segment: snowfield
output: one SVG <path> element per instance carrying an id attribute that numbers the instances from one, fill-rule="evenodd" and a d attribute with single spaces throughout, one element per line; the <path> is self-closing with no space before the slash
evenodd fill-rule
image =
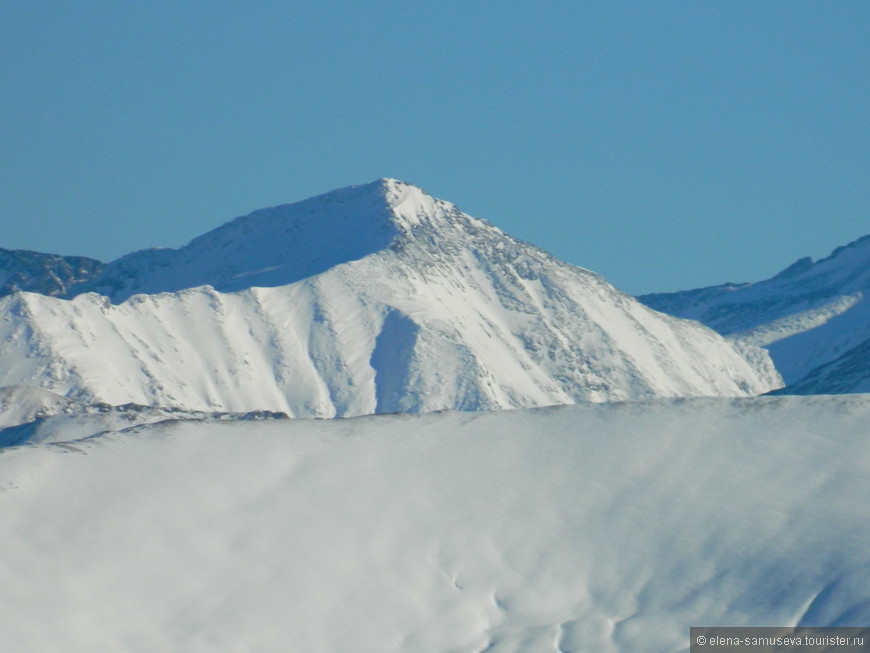
<path id="1" fill-rule="evenodd" d="M 868 625 L 870 615 L 870 396 L 663 400 L 482 413 L 438 413 L 325 420 L 215 421 L 206 419 L 172 420 L 64 443 L 5 448 L 0 456 L 0 529 L 4 550 L 0 567 L 0 650 L 19 652 L 273 652 L 579 653 L 687 651 L 690 625 Z M 65 417 L 80 438 L 75 415 Z"/>
<path id="2" fill-rule="evenodd" d="M 850 273 L 870 239 L 820 262 L 794 265 L 775 282 L 803 289 L 793 278 L 813 271 L 813 293 L 772 306 L 757 302 L 765 320 L 740 327 L 758 331 L 728 340 L 699 323 L 656 313 L 587 270 L 569 265 L 406 183 L 384 179 L 238 218 L 178 249 L 135 252 L 109 264 L 13 251 L 0 295 L 0 651 L 16 653 L 171 652 L 672 653 L 688 651 L 690 625 L 870 625 L 870 397 L 751 397 L 784 385 L 766 350 L 792 346 L 831 362 L 816 375 L 854 388 L 865 376 L 863 278 Z M 839 354 L 811 340 L 827 325 L 856 326 Z M 664 297 L 669 306 L 688 300 L 692 311 L 732 291 L 732 286 Z M 856 293 L 844 295 L 827 283 L 843 276 Z"/>

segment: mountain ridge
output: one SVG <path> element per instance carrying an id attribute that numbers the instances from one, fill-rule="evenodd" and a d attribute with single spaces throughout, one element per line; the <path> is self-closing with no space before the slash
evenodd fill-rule
<path id="1" fill-rule="evenodd" d="M 51 296 L 63 296 L 74 286 L 87 281 L 100 273 L 104 264 L 96 259 L 80 256 L 64 256 L 25 250 L 11 250 L 0 248 L 0 297 L 21 291 L 36 292 Z"/>
<path id="2" fill-rule="evenodd" d="M 207 284 L 221 291 L 230 292 L 254 286 L 271 287 L 292 283 L 327 270 L 335 265 L 362 257 L 386 247 L 398 233 L 387 207 L 377 201 L 389 180 L 383 179 L 368 184 L 343 188 L 297 202 L 257 210 L 234 219 L 193 239 L 181 248 L 146 249 L 130 253 L 106 265 L 101 273 L 85 283 L 74 286 L 65 296 L 69 298 L 85 292 L 94 292 L 109 296 L 115 304 L 139 293 L 173 292 Z M 332 205 L 328 223 L 318 224 L 311 219 L 324 203 Z M 323 241 L 325 234 L 341 239 L 339 246 Z M 352 214 L 342 210 L 341 205 L 354 207 Z"/>
<path id="3" fill-rule="evenodd" d="M 653 308 L 680 317 L 698 320 L 732 339 L 766 347 L 787 384 L 806 392 L 850 392 L 866 386 L 864 382 L 870 375 L 856 374 L 856 361 L 865 359 L 866 343 L 870 342 L 870 307 L 866 299 L 870 289 L 870 234 L 834 249 L 830 255 L 814 262 L 809 256 L 800 259 L 769 279 L 753 283 L 729 284 L 679 292 L 644 295 L 638 299 Z M 833 369 L 850 369 L 849 380 L 833 378 Z M 830 366 L 835 361 L 845 356 L 856 347 L 847 366 Z"/>
<path id="4" fill-rule="evenodd" d="M 273 410 L 296 416 L 328 417 L 399 411 L 478 410 L 663 396 L 759 394 L 782 384 L 762 350 L 730 344 L 706 328 L 653 312 L 588 270 L 568 264 L 402 181 L 383 179 L 240 217 L 191 241 L 185 248 L 137 253 L 106 266 L 102 274 L 63 300 L 25 293 L 0 300 L 0 311 L 19 317 L 0 324 L 0 335 L 11 344 L 0 356 L 0 385 L 33 385 L 81 401 L 172 406 L 205 411 Z M 96 287 L 106 294 L 82 292 Z"/>

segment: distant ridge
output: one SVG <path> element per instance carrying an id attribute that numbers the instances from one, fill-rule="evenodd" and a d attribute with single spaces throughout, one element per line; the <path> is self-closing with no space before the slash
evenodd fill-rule
<path id="1" fill-rule="evenodd" d="M 91 280 L 101 272 L 103 265 L 100 261 L 85 257 L 63 256 L 23 250 L 10 250 L 0 248 L 0 297 L 21 291 L 34 292 L 50 296 L 63 296 L 74 286 Z"/>
<path id="2" fill-rule="evenodd" d="M 870 306 L 866 300 L 870 291 L 870 234 L 835 249 L 829 256 L 815 262 L 809 257 L 801 258 L 774 277 L 756 283 L 732 284 L 679 292 L 645 295 L 638 299 L 655 309 L 680 317 L 698 320 L 735 340 L 766 347 L 788 386 L 778 392 L 821 393 L 866 392 L 870 387 L 870 368 L 867 353 L 870 342 Z"/>

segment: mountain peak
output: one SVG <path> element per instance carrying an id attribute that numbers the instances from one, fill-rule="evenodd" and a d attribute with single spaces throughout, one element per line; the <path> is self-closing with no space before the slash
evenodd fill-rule
<path id="1" fill-rule="evenodd" d="M 134 294 L 169 292 L 206 285 L 227 293 L 252 287 L 273 287 L 285 285 L 322 273 L 331 268 L 388 249 L 420 228 L 438 231 L 438 237 L 418 238 L 418 247 L 436 248 L 433 243 L 444 240 L 460 241 L 468 237 L 470 225 L 480 226 L 485 223 L 467 217 L 457 232 L 459 212 L 453 204 L 434 198 L 417 186 L 392 178 L 382 178 L 373 182 L 337 189 L 299 202 L 261 209 L 235 219 L 194 239 L 182 248 L 137 251 L 109 264 L 97 277 L 72 289 L 67 297 L 93 291 L 108 296 L 115 302 L 123 301 Z"/>
<path id="2" fill-rule="evenodd" d="M 379 179 L 386 203 L 400 224 L 407 226 L 417 226 L 446 212 L 456 211 L 455 206 L 448 202 L 434 198 L 420 187 L 392 178 Z"/>
<path id="3" fill-rule="evenodd" d="M 20 344 L 0 353 L 0 385 L 35 385 L 65 396 L 114 404 L 133 403 L 221 411 L 274 410 L 297 416 L 326 416 L 449 409 L 471 410 L 668 396 L 756 394 L 779 386 L 780 379 L 761 350 L 739 350 L 705 327 L 656 314 L 617 290 L 597 275 L 562 262 L 408 183 L 382 178 L 365 185 L 347 187 L 296 203 L 261 210 L 233 220 L 177 249 L 137 252 L 112 263 L 71 302 L 29 294 L 27 311 L 15 311 L 11 301 L 0 301 L 0 311 L 17 317 L 0 325 L 0 340 Z M 40 358 L 27 357 L 33 346 L 28 334 L 36 334 Z"/>
<path id="4" fill-rule="evenodd" d="M 118 303 L 137 293 L 171 292 L 209 284 L 220 291 L 234 291 L 256 286 L 269 287 L 284 285 L 318 274 L 336 265 L 358 259 L 387 248 L 404 230 L 393 215 L 398 211 L 405 221 L 422 209 L 409 201 L 412 196 L 423 195 L 422 191 L 402 182 L 384 179 L 363 185 L 346 187 L 298 202 L 258 210 L 235 219 L 194 239 L 180 249 L 144 250 L 135 252 L 107 265 L 102 274 L 90 282 L 74 288 L 70 296 L 91 291 L 106 295 Z"/>

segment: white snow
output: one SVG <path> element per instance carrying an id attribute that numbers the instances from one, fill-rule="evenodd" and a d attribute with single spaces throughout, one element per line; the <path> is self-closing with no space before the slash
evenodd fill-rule
<path id="1" fill-rule="evenodd" d="M 759 346 L 768 346 L 798 334 L 818 329 L 824 326 L 832 319 L 848 311 L 862 300 L 863 293 L 857 292 L 853 295 L 840 296 L 816 307 L 788 315 L 733 334 L 730 337 Z"/>
<path id="2" fill-rule="evenodd" d="M 490 653 L 659 653 L 687 651 L 690 625 L 866 625 L 870 620 L 870 440 L 866 436 L 870 397 L 843 397 L 667 400 L 490 413 L 381 416 L 340 420 L 289 420 L 249 423 L 167 422 L 62 445 L 23 446 L 0 454 L 0 539 L 5 543 L 0 569 L 0 650 L 34 653 L 271 651 Z"/>
<path id="3" fill-rule="evenodd" d="M 34 387 L 18 386 L 0 387 L 0 429 L 33 421 L 44 416 L 62 413 L 74 403 L 62 396 Z"/>
<path id="4" fill-rule="evenodd" d="M 99 294 L 85 293 L 67 301 L 26 292 L 0 299 L 0 341 L 10 343 L 0 351 L 0 385 L 33 385 L 82 402 L 133 403 L 209 411 L 274 410 L 297 416 L 333 417 L 395 411 L 478 410 L 669 396 L 742 396 L 762 393 L 783 385 L 771 362 L 758 350 L 732 345 L 707 328 L 652 312 L 590 272 L 560 262 L 412 186 L 393 180 L 383 180 L 240 218 L 191 242 L 185 249 L 138 253 L 108 266 L 94 287 L 114 288 L 115 305 Z M 134 288 L 151 293 L 128 296 Z"/>
<path id="5" fill-rule="evenodd" d="M 93 291 L 111 297 L 116 303 L 139 293 L 175 292 L 208 284 L 224 292 L 259 286 L 281 286 L 315 275 L 341 263 L 360 258 L 387 247 L 398 234 L 393 215 L 384 197 L 384 187 L 388 179 L 369 184 L 341 189 L 296 203 L 258 210 L 247 216 L 237 218 L 195 239 L 180 249 L 152 249 L 132 253 L 105 266 L 101 274 L 88 283 L 73 287 L 72 294 Z"/>
<path id="6" fill-rule="evenodd" d="M 870 339 L 870 303 L 862 300 L 855 307 L 834 317 L 819 327 L 790 336 L 770 345 L 771 357 L 779 362 L 781 374 L 788 384 L 801 380 L 813 370 L 836 359 L 845 353 Z"/>
<path id="7" fill-rule="evenodd" d="M 722 286 L 676 293 L 646 296 L 641 299 L 653 307 L 681 317 L 699 320 L 736 340 L 767 347 L 778 370 L 787 384 L 795 384 L 816 369 L 831 362 L 870 339 L 870 310 L 865 296 L 870 289 L 870 236 L 866 236 L 838 249 L 828 257 L 814 263 L 809 259 L 802 259 L 771 279 L 752 284 Z M 831 386 L 821 385 L 819 392 Z"/>

